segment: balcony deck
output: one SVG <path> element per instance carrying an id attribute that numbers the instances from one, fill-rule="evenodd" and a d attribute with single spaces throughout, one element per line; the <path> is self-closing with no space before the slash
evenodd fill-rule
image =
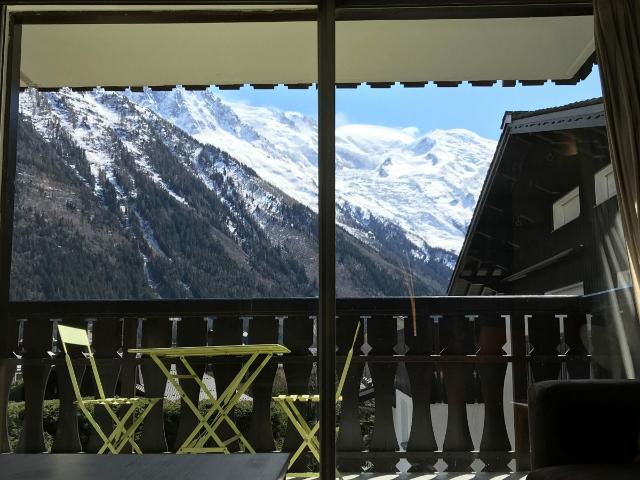
<path id="1" fill-rule="evenodd" d="M 174 480 L 185 478 L 185 472 L 190 479 L 207 480 L 236 480 L 240 479 L 269 480 L 284 479 L 289 454 L 274 454 L 262 453 L 253 455 L 180 455 L 173 456 L 157 454 L 153 455 L 85 455 L 69 454 L 47 455 L 38 457 L 36 462 L 33 456 L 24 454 L 8 455 L 0 455 L 0 466 L 5 480 L 59 480 L 80 479 L 103 480 Z"/>
<path id="2" fill-rule="evenodd" d="M 174 480 L 186 477 L 201 480 L 277 480 L 285 478 L 288 454 L 261 453 L 253 455 L 172 455 L 154 454 L 138 456 L 130 455 L 88 455 L 64 454 L 39 456 L 35 462 L 33 456 L 26 454 L 0 455 L 0 466 L 5 480 L 63 480 L 84 478 L 94 480 L 138 480 L 142 479 L 165 480 Z M 526 480 L 526 473 L 503 474 L 499 473 L 443 473 L 421 474 L 382 474 L 365 473 L 361 474 L 344 474 L 344 480 Z"/>
<path id="3" fill-rule="evenodd" d="M 363 298 L 338 300 L 337 358 L 339 371 L 359 321 L 363 324 L 342 396 L 337 444 L 338 468 L 343 472 L 354 472 L 350 479 L 497 480 L 521 479 L 529 466 L 526 391 L 530 382 L 548 379 L 606 377 L 606 365 L 619 360 L 619 354 L 606 349 L 593 335 L 610 322 L 612 308 L 618 313 L 621 307 L 592 297 L 496 297 Z M 164 396 L 167 380 L 151 362 L 126 353 L 128 348 L 266 343 L 282 343 L 293 353 L 274 358 L 252 385 L 249 417 L 243 431 L 257 452 L 296 451 L 300 441 L 294 429 L 286 427 L 277 447 L 271 416 L 271 397 L 278 374 L 286 379 L 288 394 L 315 393 L 317 299 L 262 299 L 258 300 L 214 300 L 11 303 L 10 318 L 15 330 L 9 339 L 9 349 L 0 356 L 0 452 L 11 452 L 6 424 L 8 390 L 18 368 L 24 383 L 24 417 L 15 451 L 21 453 L 47 452 L 43 423 L 43 399 L 53 391 L 60 400 L 60 412 L 49 450 L 60 453 L 95 452 L 100 441 L 93 435 L 81 439 L 71 383 L 54 335 L 57 322 L 90 328 L 94 350 L 107 394 L 139 395 L 143 378 L 144 395 Z M 144 453 L 172 452 L 195 420 L 189 412 L 181 412 L 174 437 L 167 437 L 168 428 L 162 410 L 156 407 L 145 420 L 139 444 Z M 240 365 L 237 359 L 219 359 L 196 367 L 224 389 Z M 110 419 L 97 412 L 98 421 L 108 432 Z M 185 383 L 189 395 L 196 402 L 200 392 Z M 433 470 L 464 473 L 432 474 Z"/>

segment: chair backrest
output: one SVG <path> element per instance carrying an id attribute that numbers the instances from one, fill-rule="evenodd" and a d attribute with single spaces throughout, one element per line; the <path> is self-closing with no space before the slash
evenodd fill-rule
<path id="1" fill-rule="evenodd" d="M 336 401 L 340 400 L 350 365 L 353 355 L 355 346 L 358 336 L 361 324 L 362 323 L 358 322 L 355 332 L 351 347 L 347 355 L 341 376 L 338 385 L 336 389 Z"/>
<path id="2" fill-rule="evenodd" d="M 89 361 L 100 398 L 104 399 L 105 395 L 98 372 L 91 348 L 88 335 L 86 330 L 58 324 L 59 339 L 62 344 L 63 350 L 65 354 L 65 359 L 76 398 L 81 403 L 82 397 L 73 365 L 73 362 L 68 349 L 67 345 L 74 345 L 86 348 L 86 355 Z"/>

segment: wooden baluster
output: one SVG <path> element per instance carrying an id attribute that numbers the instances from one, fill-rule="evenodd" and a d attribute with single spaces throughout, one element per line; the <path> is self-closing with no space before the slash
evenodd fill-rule
<path id="1" fill-rule="evenodd" d="M 431 389 L 431 404 L 446 404 L 446 393 L 444 385 L 444 375 L 442 366 L 438 365 L 435 365 Z M 432 321 L 431 325 L 433 334 L 432 337 L 432 345 L 431 350 L 438 355 L 442 353 L 443 349 L 440 338 L 440 333 L 441 323 L 444 317 L 440 314 L 430 314 L 429 317 Z"/>
<path id="2" fill-rule="evenodd" d="M 46 318 L 34 318 L 24 321 L 22 370 L 24 385 L 25 404 L 24 417 L 20 439 L 16 449 L 16 453 L 40 453 L 46 451 L 43 424 L 43 404 L 47 382 L 51 369 L 50 357 L 48 353 L 52 347 L 52 323 Z"/>
<path id="3" fill-rule="evenodd" d="M 591 348 L 592 360 L 591 369 L 593 378 L 599 379 L 620 378 L 623 376 L 623 371 L 620 348 L 617 341 L 612 333 L 612 314 L 611 316 L 608 304 L 605 308 L 600 304 L 595 309 L 592 302 L 588 311 L 591 328 Z"/>
<path id="4" fill-rule="evenodd" d="M 56 356 L 54 360 L 59 400 L 59 410 L 56 431 L 51 449 L 51 453 L 74 453 L 82 450 L 78 428 L 78 414 L 75 394 L 72 383 L 61 341 L 58 339 Z M 86 366 L 86 362 L 80 350 L 72 346 L 68 346 L 71 355 L 77 383 L 81 386 Z M 86 322 L 81 318 L 65 319 L 61 324 L 82 329 L 86 329 Z M 54 328 L 58 329 L 54 321 Z M 55 335 L 59 335 L 56 330 Z"/>
<path id="5" fill-rule="evenodd" d="M 410 381 L 413 406 L 411 426 L 411 430 L 407 447 L 407 452 L 433 452 L 438 449 L 436 441 L 431 417 L 432 387 L 434 383 L 434 369 L 433 364 L 408 361 L 406 367 Z M 434 322 L 432 317 L 425 315 L 420 315 L 415 319 L 410 316 L 405 318 L 405 342 L 408 348 L 407 356 L 412 357 L 435 354 L 434 349 Z M 409 460 L 412 464 L 411 472 L 429 472 L 434 471 L 434 460 L 429 458 L 422 459 L 410 456 Z"/>
<path id="6" fill-rule="evenodd" d="M 521 312 L 512 312 L 505 315 L 506 319 L 511 325 L 511 352 L 513 357 L 512 370 L 514 425 L 514 443 L 516 467 L 516 471 L 526 471 L 530 469 L 530 451 L 528 421 L 527 393 L 529 376 L 529 366 L 527 362 L 528 348 L 528 340 L 525 327 L 525 315 Z"/>
<path id="7" fill-rule="evenodd" d="M 121 357 L 118 352 L 123 346 L 122 330 L 123 324 L 119 318 L 101 318 L 94 321 L 92 327 L 92 348 L 102 385 L 106 396 L 111 397 L 115 396 L 122 363 Z M 109 435 L 113 429 L 112 419 L 104 407 L 100 405 L 94 405 L 94 418 L 105 434 Z M 92 453 L 96 453 L 104 443 L 95 430 L 91 429 L 85 450 Z M 98 397 L 97 385 L 93 380 L 94 395 Z M 86 375 L 93 379 L 93 372 L 86 371 Z"/>
<path id="8" fill-rule="evenodd" d="M 445 389 L 448 405 L 447 427 L 443 445 L 443 459 L 448 464 L 447 471 L 459 472 L 470 471 L 471 455 L 465 460 L 459 455 L 471 452 L 474 448 L 469 429 L 466 405 L 467 396 L 471 383 L 473 367 L 466 365 L 449 365 L 445 364 L 443 369 Z M 441 325 L 441 338 L 445 348 L 445 363 L 447 355 L 466 355 L 474 351 L 474 342 L 471 322 L 463 315 L 453 314 L 445 318 Z M 446 454 L 451 451 L 453 455 Z"/>
<path id="9" fill-rule="evenodd" d="M 484 403 L 482 396 L 482 389 L 480 383 L 478 365 L 473 364 L 467 380 L 465 384 L 466 388 L 466 404 L 480 404 Z M 464 318 L 468 319 L 471 338 L 471 341 L 468 352 L 471 354 L 477 354 L 480 348 L 478 341 L 479 328 L 478 327 L 479 314 L 466 314 Z"/>
<path id="10" fill-rule="evenodd" d="M 396 452 L 399 448 L 396 437 L 393 419 L 393 408 L 395 400 L 395 378 L 397 366 L 396 362 L 369 362 L 369 369 L 371 373 L 374 391 L 375 405 L 375 418 L 369 451 L 376 452 Z M 369 355 L 395 355 L 394 348 L 397 342 L 397 323 L 395 317 L 378 315 L 371 317 L 368 321 L 367 334 L 368 342 L 372 349 Z M 372 471 L 379 472 L 396 472 L 397 459 L 374 459 Z"/>
<path id="11" fill-rule="evenodd" d="M 294 316 L 290 315 L 284 320 L 283 329 L 283 343 L 292 351 L 287 357 L 307 357 L 310 361 L 290 362 L 283 363 L 287 385 L 287 393 L 293 395 L 308 394 L 313 361 L 309 349 L 314 342 L 314 316 Z M 282 451 L 293 452 L 297 449 L 301 442 L 301 438 L 294 426 L 288 424 Z M 307 455 L 302 455 L 298 461 L 293 465 L 290 471 L 309 471 Z M 305 418 L 309 417 L 307 405 L 301 405 L 300 411 Z"/>
<path id="12" fill-rule="evenodd" d="M 491 455 L 486 456 L 480 455 L 481 460 L 486 464 L 484 471 L 494 472 L 501 471 L 508 471 L 509 453 L 511 447 L 505 423 L 503 397 L 503 392 L 507 362 L 497 363 L 479 363 L 477 367 L 480 377 L 485 413 L 480 452 L 504 452 L 504 458 L 500 459 Z M 478 356 L 501 356 L 505 354 L 503 347 L 506 342 L 506 336 L 505 319 L 492 313 L 481 316 L 477 325 L 479 350 Z"/>
<path id="13" fill-rule="evenodd" d="M 0 338 L 0 454 L 7 453 L 11 451 L 9 440 L 8 423 L 8 406 L 10 393 L 17 366 L 17 360 L 15 356 L 18 350 L 18 323 L 11 316 L 7 320 L 7 334 L 4 338 Z"/>
<path id="14" fill-rule="evenodd" d="M 152 409 L 144 421 L 142 435 L 139 445 L 142 451 L 146 453 L 160 453 L 168 450 L 164 427 L 163 402 L 159 401 Z M 147 318 L 143 321 L 142 334 L 142 344 L 143 348 L 162 347 L 171 347 L 172 323 L 168 318 L 154 318 Z M 146 397 L 164 397 L 167 379 L 154 362 L 148 358 L 143 358 L 141 365 L 142 375 Z"/>
<path id="15" fill-rule="evenodd" d="M 590 366 L 587 358 L 588 352 L 587 317 L 579 310 L 578 302 L 572 299 L 573 305 L 569 305 L 566 311 L 566 317 L 564 320 L 564 334 L 565 340 L 568 350 L 567 354 L 571 357 L 579 357 L 578 359 L 567 361 L 567 365 L 568 374 L 570 379 L 586 379 L 590 378 Z"/>
<path id="16" fill-rule="evenodd" d="M 177 346 L 202 346 L 207 344 L 207 319 L 200 317 L 184 317 L 177 323 Z M 176 451 L 196 426 L 198 421 L 195 415 L 182 399 L 181 401 L 179 421 L 175 440 L 173 443 L 173 450 Z M 179 384 L 193 404 L 198 405 L 200 393 L 200 388 L 194 380 L 190 379 L 180 379 Z M 205 372 L 207 359 L 190 359 L 190 364 L 193 368 L 198 376 L 202 378 Z M 177 373 L 181 375 L 189 374 L 180 361 L 176 365 Z"/>
<path id="17" fill-rule="evenodd" d="M 348 472 L 361 472 L 362 461 L 358 459 L 340 458 L 340 452 L 360 452 L 363 448 L 363 439 L 360 425 L 359 402 L 360 385 L 364 369 L 364 362 L 360 361 L 362 355 L 361 350 L 364 338 L 364 325 L 361 325 L 360 331 L 355 344 L 353 358 L 350 365 L 342 392 L 342 399 L 339 410 L 340 414 L 339 430 L 336 447 L 338 454 L 338 470 Z M 357 316 L 340 315 L 337 321 L 336 339 L 338 348 L 337 356 L 346 356 L 352 344 L 357 324 L 363 320 Z M 343 370 L 345 362 L 342 358 L 338 358 L 337 363 L 338 381 Z"/>
<path id="18" fill-rule="evenodd" d="M 531 370 L 534 383 L 545 380 L 558 380 L 561 369 L 561 363 L 558 357 L 559 354 L 558 347 L 561 342 L 560 335 L 560 326 L 559 321 L 555 314 L 560 312 L 537 312 L 539 313 L 528 314 L 525 318 L 527 322 L 528 328 L 529 341 L 532 349 L 530 357 Z M 542 356 L 550 358 L 547 359 L 538 358 Z"/>
<path id="19" fill-rule="evenodd" d="M 262 371 L 255 380 L 251 388 L 251 393 L 253 400 L 253 406 L 249 429 L 248 440 L 257 452 L 271 452 L 275 450 L 271 421 L 271 410 L 273 386 L 276 372 L 278 367 L 275 357 Z M 279 321 L 285 321 L 286 317 L 251 317 L 249 321 L 249 335 L 248 340 L 250 344 L 271 343 L 278 343 Z"/>
<path id="20" fill-rule="evenodd" d="M 120 318 L 122 325 L 122 358 L 119 382 L 119 391 L 120 396 L 128 398 L 137 396 L 136 382 L 136 378 L 138 370 L 138 360 L 135 355 L 128 352 L 129 349 L 139 347 L 141 342 L 138 335 L 140 320 L 135 317 Z M 133 451 L 131 447 L 126 445 L 120 453 L 127 454 Z M 126 426 L 130 426 L 132 422 L 128 421 Z"/>
<path id="21" fill-rule="evenodd" d="M 123 397 L 133 397 L 137 395 L 136 386 L 136 373 L 138 362 L 136 355 L 129 353 L 129 349 L 139 347 L 141 343 L 138 337 L 138 329 L 139 319 L 135 317 L 120 318 L 122 326 L 122 358 L 120 375 L 119 380 L 119 394 Z"/>
<path id="22" fill-rule="evenodd" d="M 212 345 L 235 345 L 242 344 L 243 334 L 243 323 L 242 319 L 236 316 L 219 316 L 214 321 L 213 330 L 211 336 Z M 216 392 L 218 396 L 226 389 L 241 368 L 242 361 L 240 360 L 229 363 L 226 358 L 224 363 L 216 363 L 216 359 L 212 358 L 212 368 L 215 380 Z M 223 441 L 235 435 L 225 422 L 223 423 L 217 431 L 220 437 Z M 237 451 L 240 443 L 236 441 L 231 443 L 228 447 L 231 451 Z M 235 416 L 232 411 L 231 418 L 235 420 Z"/>

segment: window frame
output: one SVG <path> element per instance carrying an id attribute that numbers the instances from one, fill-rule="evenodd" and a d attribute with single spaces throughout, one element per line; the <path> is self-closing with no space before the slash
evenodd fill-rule
<path id="1" fill-rule="evenodd" d="M 434 5 L 415 2 L 415 7 L 360 8 L 359 2 L 351 0 L 323 0 L 317 2 L 319 9 L 317 21 L 319 33 L 318 52 L 318 144 L 324 148 L 318 159 L 321 181 L 318 193 L 326 222 L 321 222 L 319 235 L 321 242 L 319 266 L 325 281 L 320 281 L 319 318 L 319 375 L 324 394 L 320 401 L 321 418 L 335 418 L 335 332 L 335 283 L 335 241 L 335 182 L 333 165 L 335 161 L 335 17 L 349 17 L 348 6 L 353 7 L 355 17 L 363 15 L 413 19 L 423 16 L 430 18 L 434 16 Z M 13 216 L 13 187 L 15 176 L 15 157 L 18 96 L 19 89 L 20 23 L 14 23 L 18 16 L 10 12 L 7 25 L 3 24 L 0 51 L 3 55 L 0 76 L 4 103 L 2 113 L 2 145 L 0 199 L 3 223 L 0 238 L 0 263 L 3 269 L 0 284 L 0 302 L 5 308 L 9 304 L 9 281 Z M 489 2 L 484 5 L 453 5 L 457 2 L 439 2 L 435 14 L 446 17 L 479 18 L 501 15 L 506 17 L 540 15 L 579 15 L 592 13 L 592 5 L 579 3 L 573 6 L 559 0 L 552 0 L 535 6 L 520 2 L 511 6 L 496 6 Z M 322 478 L 333 478 L 335 469 L 335 429 L 326 422 L 320 422 L 320 447 L 321 453 L 320 472 Z M 280 3 L 315 4 L 310 0 L 280 0 Z M 90 16 L 97 19 L 106 17 L 98 12 L 91 12 Z M 7 13 L 5 4 L 0 9 L 3 22 Z M 253 4 L 279 3 L 266 0 L 256 0 Z M 228 0 L 228 4 L 250 3 L 237 0 Z M 379 7 L 377 0 L 363 3 Z M 26 4 L 35 2 L 17 1 L 12 4 Z M 7 328 L 8 316 L 0 327 Z"/>
<path id="2" fill-rule="evenodd" d="M 318 380 L 323 393 L 320 403 L 320 418 L 335 418 L 336 319 L 335 264 L 336 260 L 335 209 L 335 0 L 324 0 L 317 3 L 317 12 L 308 21 L 316 21 L 318 33 L 316 56 L 318 67 L 317 93 L 318 109 L 318 228 L 319 246 L 318 351 Z M 77 22 L 118 23 L 132 17 L 132 12 L 116 11 L 107 15 L 99 10 L 73 12 L 70 16 L 63 11 L 55 11 L 44 15 L 9 11 L 3 3 L 0 7 L 0 97 L 2 105 L 1 120 L 0 196 L 0 303 L 8 312 L 14 211 L 14 188 L 15 184 L 20 81 L 22 25 L 37 22 L 61 24 Z M 320 467 L 320 478 L 332 478 L 336 467 L 336 441 L 335 428 L 327 421 L 320 423 L 319 434 L 321 456 Z M 205 18 L 209 21 L 265 21 L 279 15 L 277 11 L 267 10 L 265 14 L 241 10 L 236 17 L 229 18 L 233 12 L 193 13 L 199 18 Z M 169 11 L 148 11 L 135 19 L 142 23 L 180 23 L 186 14 Z M 9 317 L 5 322 L 0 322 L 0 332 L 9 327 Z M 0 352 L 5 349 L 3 343 L 5 335 L 0 335 Z M 304 0 L 298 3 L 313 4 L 312 0 Z M 255 3 L 279 3 L 270 0 Z M 284 3 L 292 3 L 297 0 L 284 0 Z"/>
<path id="3" fill-rule="evenodd" d="M 553 227 L 552 231 L 556 231 L 566 225 L 581 217 L 580 198 L 580 186 L 575 187 L 554 202 L 552 206 Z M 564 207 L 577 197 L 578 205 L 578 211 L 576 216 L 571 218 L 567 221 L 566 217 Z M 558 220 L 560 214 L 562 214 L 562 221 Z"/>
<path id="4" fill-rule="evenodd" d="M 597 206 L 616 196 L 617 196 L 617 185 L 615 181 L 615 173 L 611 162 L 604 167 L 596 172 L 594 175 L 595 205 Z M 608 180 L 610 176 L 613 176 L 614 182 L 614 192 L 609 192 L 609 184 Z"/>

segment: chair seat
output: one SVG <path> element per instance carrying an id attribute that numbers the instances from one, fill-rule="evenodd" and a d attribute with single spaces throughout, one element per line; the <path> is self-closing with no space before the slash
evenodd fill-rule
<path id="1" fill-rule="evenodd" d="M 127 398 L 118 397 L 111 398 L 107 398 L 101 399 L 83 400 L 82 403 L 86 405 L 93 405 L 97 404 L 104 405 L 126 405 L 137 404 L 144 405 L 156 402 L 160 399 L 156 398 L 136 397 Z M 76 404 L 79 402 L 75 402 Z"/>
<path id="2" fill-rule="evenodd" d="M 320 402 L 320 395 L 280 395 L 272 398 L 277 401 L 284 401 L 286 400 L 298 402 Z"/>
<path id="3" fill-rule="evenodd" d="M 297 402 L 320 402 L 320 395 L 280 395 L 272 398 L 277 401 L 282 401 L 287 400 Z M 338 401 L 342 401 L 342 396 L 338 397 Z"/>

